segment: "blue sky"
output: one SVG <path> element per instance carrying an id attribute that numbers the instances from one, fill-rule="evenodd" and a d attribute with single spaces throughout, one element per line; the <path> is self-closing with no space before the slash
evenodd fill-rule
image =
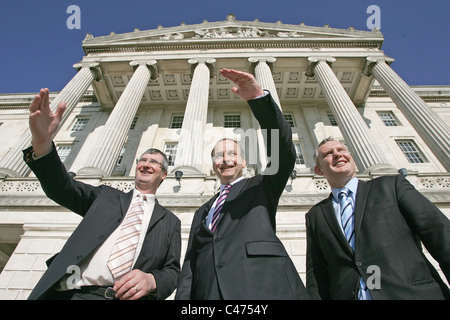
<path id="1" fill-rule="evenodd" d="M 385 40 L 382 48 L 387 55 L 395 59 L 392 67 L 409 85 L 450 85 L 450 28 L 447 23 L 450 12 L 450 0 L 394 0 L 307 0 L 206 0 L 125 0 L 49 0 L 35 1 L 16 0 L 2 2 L 0 14 L 0 93 L 25 93 L 36 92 L 42 87 L 47 87 L 52 91 L 60 91 L 76 72 L 72 65 L 82 60 L 84 54 L 81 45 L 87 33 L 91 33 L 95 36 L 107 35 L 111 32 L 120 33 L 130 32 L 137 28 L 141 30 L 153 29 L 161 25 L 165 27 L 177 26 L 181 23 L 192 24 L 202 23 L 205 19 L 211 22 L 225 20 L 229 13 L 235 14 L 237 20 L 250 21 L 257 19 L 263 22 L 275 22 L 279 20 L 288 24 L 298 24 L 302 22 L 310 26 L 323 26 L 327 24 L 334 28 L 346 29 L 351 26 L 359 30 L 368 30 L 366 24 L 371 14 L 365 12 L 370 5 L 378 5 L 381 13 L 381 30 Z M 66 22 L 70 15 L 66 11 L 70 5 L 77 5 L 81 10 L 81 29 L 67 29 Z"/>

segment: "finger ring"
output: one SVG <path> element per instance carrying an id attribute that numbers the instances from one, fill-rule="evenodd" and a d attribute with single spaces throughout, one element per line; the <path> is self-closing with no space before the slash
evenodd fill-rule
<path id="1" fill-rule="evenodd" d="M 137 287 L 138 286 L 134 286 L 135 291 L 138 292 L 139 291 Z"/>

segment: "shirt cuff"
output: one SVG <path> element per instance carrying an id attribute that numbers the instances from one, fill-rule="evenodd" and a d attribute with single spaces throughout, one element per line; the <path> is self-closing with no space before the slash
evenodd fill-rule
<path id="1" fill-rule="evenodd" d="M 262 98 L 266 96 L 270 93 L 268 90 L 264 89 L 263 91 L 265 92 L 261 95 L 257 97 L 256 97 L 253 99 L 251 100 L 254 100 Z"/>

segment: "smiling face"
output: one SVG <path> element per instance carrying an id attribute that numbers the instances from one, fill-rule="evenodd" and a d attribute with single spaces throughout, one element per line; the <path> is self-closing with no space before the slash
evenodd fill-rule
<path id="1" fill-rule="evenodd" d="M 246 167 L 246 162 L 243 156 L 241 148 L 237 145 L 236 141 L 225 139 L 218 142 L 215 146 L 211 154 L 213 162 L 213 170 L 218 176 L 222 184 L 229 184 L 239 177 L 243 175 L 243 168 Z"/>
<path id="2" fill-rule="evenodd" d="M 165 179 L 167 175 L 167 171 L 163 167 L 164 159 L 162 155 L 158 153 L 149 154 L 145 153 L 138 159 L 136 167 L 135 184 L 136 188 L 143 193 L 148 194 L 155 194 L 157 189 L 161 182 Z"/>
<path id="3" fill-rule="evenodd" d="M 328 141 L 320 146 L 317 150 L 317 163 L 315 169 L 315 174 L 322 175 L 325 177 L 332 188 L 342 188 L 351 179 L 356 176 L 356 165 L 351 155 L 346 146 L 337 141 Z"/>

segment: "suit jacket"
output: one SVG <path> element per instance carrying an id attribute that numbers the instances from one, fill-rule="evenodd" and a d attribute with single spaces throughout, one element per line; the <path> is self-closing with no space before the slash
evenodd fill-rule
<path id="1" fill-rule="evenodd" d="M 40 181 L 42 187 L 47 196 L 59 204 L 82 216 L 82 220 L 69 238 L 59 254 L 49 260 L 48 268 L 30 295 L 28 299 L 51 299 L 54 292 L 53 287 L 65 274 L 69 266 L 78 264 L 98 247 L 119 226 L 127 211 L 132 199 L 133 191 L 126 193 L 104 185 L 96 187 L 76 181 L 69 176 L 55 149 L 49 154 L 35 161 L 31 159 L 31 147 L 24 151 L 24 159 Z M 164 299 L 170 295 L 175 288 L 180 268 L 181 238 L 181 222 L 174 214 L 160 205 L 156 202 L 142 248 L 135 264 L 134 268 L 154 275 L 157 285 L 156 299 Z"/>
<path id="2" fill-rule="evenodd" d="M 422 252 L 421 242 L 438 262 L 448 281 L 450 274 L 450 223 L 447 217 L 409 183 L 402 175 L 377 178 L 369 181 L 359 181 L 355 204 L 355 252 L 350 247 L 338 224 L 332 203 L 332 196 L 315 205 L 306 215 L 307 237 L 307 289 L 313 298 L 324 299 L 354 299 L 358 289 L 359 280 L 362 275 L 368 286 L 373 299 L 441 299 L 449 296 L 448 288 Z M 368 266 L 377 266 L 379 270 L 379 288 L 368 283 L 376 284 L 375 271 Z"/>
<path id="3" fill-rule="evenodd" d="M 233 185 L 223 207 L 217 229 L 213 234 L 205 225 L 205 220 L 217 195 L 211 199 L 196 211 L 193 219 L 185 258 L 176 294 L 176 299 L 293 299 L 310 298 L 285 248 L 275 233 L 276 229 L 275 218 L 278 202 L 295 162 L 295 152 L 290 128 L 285 121 L 283 115 L 271 97 L 268 96 L 248 102 L 262 129 L 275 129 L 279 129 L 279 169 L 275 175 L 257 175 L 249 179 L 242 180 Z M 270 137 L 268 149 L 271 150 Z M 268 136 L 272 133 L 268 130 Z"/>

